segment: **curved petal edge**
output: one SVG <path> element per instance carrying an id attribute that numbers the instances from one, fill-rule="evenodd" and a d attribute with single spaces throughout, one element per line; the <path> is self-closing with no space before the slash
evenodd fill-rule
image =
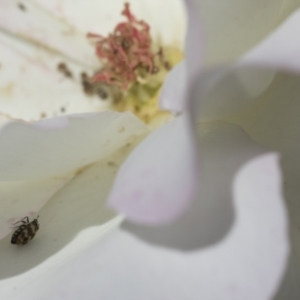
<path id="1" fill-rule="evenodd" d="M 128 159 L 121 168 L 109 198 L 109 205 L 118 211 L 125 214 L 127 218 L 135 222 L 150 224 L 157 224 L 166 223 L 171 221 L 184 212 L 189 203 L 192 199 L 196 189 L 198 175 L 196 151 L 188 117 L 187 115 L 182 115 L 154 132 L 143 141 L 132 153 Z"/>

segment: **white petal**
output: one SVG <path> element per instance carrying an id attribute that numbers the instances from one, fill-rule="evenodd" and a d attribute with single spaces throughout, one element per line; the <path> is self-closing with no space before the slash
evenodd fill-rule
<path id="1" fill-rule="evenodd" d="M 121 15 L 124 5 L 124 0 L 116 0 L 112 1 L 100 0 L 87 0 L 83 1 L 63 0 L 55 0 L 51 1 L 43 0 L 34 0 L 55 15 L 62 18 L 81 30 L 83 32 L 93 32 L 106 35 L 111 32 L 118 23 L 126 19 Z M 151 32 L 156 41 L 158 40 L 164 44 L 170 44 L 178 46 L 182 49 L 185 30 L 185 16 L 182 1 L 178 0 L 166 0 L 162 1 L 158 0 L 147 1 L 139 0 L 130 0 L 131 10 L 134 15 L 139 19 L 145 20 L 151 27 Z"/>
<path id="2" fill-rule="evenodd" d="M 90 97 L 84 93 L 81 81 L 81 73 L 84 71 L 91 75 L 91 73 L 82 67 L 54 53 L 48 52 L 39 47 L 33 47 L 29 44 L 2 33 L 0 33 L 0 61 L 1 65 L 0 74 L 0 112 L 8 115 L 14 118 L 27 121 L 40 120 L 41 118 L 74 113 L 101 111 L 109 105 L 109 100 L 102 101 L 98 96 Z M 58 65 L 63 61 L 74 77 L 67 77 L 58 71 Z"/>
<path id="3" fill-rule="evenodd" d="M 260 44 L 248 53 L 243 57 L 240 63 L 243 64 L 253 64 L 267 66 L 274 68 L 278 68 L 290 70 L 300 72 L 300 62 L 299 58 L 300 46 L 300 42 L 296 35 L 297 30 L 300 26 L 300 9 L 298 9 L 275 31 L 267 38 Z"/>
<path id="4" fill-rule="evenodd" d="M 299 138 L 300 126 L 299 122 L 300 106 L 299 97 L 300 99 L 299 75 L 282 73 L 277 75 L 273 83 L 266 94 L 260 96 L 257 100 L 257 104 L 250 109 L 229 119 L 232 121 L 239 124 L 250 134 L 252 138 L 260 143 L 265 145 L 269 148 L 275 149 L 281 153 L 281 167 L 283 171 L 284 179 L 284 193 L 289 211 L 290 227 L 290 233 L 292 244 L 292 253 L 288 270 L 282 287 L 278 295 L 278 299 L 296 299 L 300 297 L 299 289 L 300 281 L 299 239 L 300 213 L 299 198 L 300 190 L 299 186 L 300 170 L 300 159 L 299 155 L 300 149 L 300 142 Z"/>
<path id="5" fill-rule="evenodd" d="M 221 2 L 217 0 L 205 1 L 207 0 L 193 0 L 188 2 L 194 2 L 195 8 L 199 8 L 194 13 L 195 18 L 200 19 L 202 23 L 206 37 L 207 43 L 206 56 L 205 61 L 207 65 L 223 62 L 227 62 L 236 58 L 249 50 L 249 49 L 262 40 L 280 24 L 293 10 L 299 6 L 299 1 L 287 0 L 289 1 L 279 0 L 254 0 L 250 1 L 230 0 Z"/>
<path id="6" fill-rule="evenodd" d="M 273 300 L 292 300 L 300 298 L 299 283 L 299 246 L 298 247 L 299 240 L 298 227 L 292 225 L 291 231 L 292 245 L 292 250 L 285 276 L 282 282 L 279 290 Z M 299 218 L 299 208 L 293 213 L 298 214 L 298 220 Z M 294 218 L 293 223 L 294 223 L 295 219 Z"/>
<path id="7" fill-rule="evenodd" d="M 184 115 L 179 117 L 158 129 L 145 139 L 131 154 L 127 161 L 123 164 L 117 177 L 112 191 L 109 198 L 109 202 L 110 206 L 119 211 L 126 214 L 127 217 L 137 222 L 155 224 L 168 222 L 176 217 L 183 212 L 189 203 L 194 193 L 196 185 L 195 180 L 197 177 L 197 162 L 193 139 L 188 116 Z"/>
<path id="8" fill-rule="evenodd" d="M 198 19 L 197 9 L 194 2 L 189 0 L 185 1 L 188 19 L 188 29 L 186 35 L 185 51 L 187 59 L 180 63 L 171 70 L 163 84 L 159 100 L 161 108 L 175 112 L 182 112 L 187 106 L 188 98 L 187 91 L 187 87 L 189 83 L 193 82 L 195 76 L 199 73 L 203 65 L 205 43 L 203 35 L 203 30 L 201 20 Z"/>
<path id="9" fill-rule="evenodd" d="M 104 158 L 125 145 L 131 143 L 148 132 L 147 127 L 139 120 L 130 113 L 118 113 L 108 112 L 90 114 L 72 115 L 68 117 L 61 117 L 40 121 L 32 124 L 20 122 L 12 122 L 1 129 L 0 136 L 0 180 L 25 180 L 43 178 L 64 174 L 70 171 L 77 170 L 94 162 Z"/>
<path id="10" fill-rule="evenodd" d="M 204 36 L 205 26 L 203 29 L 203 21 L 201 17 L 199 17 L 199 13 L 197 9 L 196 1 L 192 0 L 185 0 L 186 7 L 188 19 L 188 26 L 186 34 L 185 48 L 187 60 L 186 59 L 187 70 L 187 74 L 189 77 L 189 81 L 192 81 L 194 76 L 196 75 L 204 64 L 204 57 L 206 48 L 208 47 Z"/>
<path id="11" fill-rule="evenodd" d="M 168 73 L 167 77 L 164 82 L 159 96 L 160 106 L 162 109 L 179 112 L 183 111 L 186 106 L 187 98 L 186 92 L 187 80 L 186 67 L 186 63 L 187 62 L 183 61 L 178 64 Z"/>
<path id="12" fill-rule="evenodd" d="M 55 299 L 62 296 L 67 299 L 98 299 L 100 294 L 104 299 L 222 299 L 238 300 L 269 299 L 274 295 L 286 262 L 287 250 L 286 217 L 282 201 L 281 186 L 281 179 L 277 155 L 267 154 L 249 160 L 246 164 L 239 164 L 235 174 L 231 173 L 232 185 L 232 201 L 236 216 L 231 230 L 222 240 L 206 249 L 201 244 L 181 251 L 172 247 L 156 247 L 122 230 L 116 232 L 105 239 L 96 243 L 77 257 L 63 264 L 55 270 L 50 270 L 32 279 L 33 285 L 22 284 L 15 295 L 15 299 Z M 250 141 L 241 134 L 226 128 L 219 131 L 221 139 L 212 139 L 212 144 L 209 135 L 206 146 L 211 147 L 227 167 L 235 169 L 234 157 L 245 158 L 245 145 L 249 155 L 248 159 L 257 152 L 257 147 L 249 148 Z M 219 190 L 219 197 L 214 197 L 214 206 L 217 202 L 219 218 L 223 219 L 222 190 Z M 216 149 L 214 143 L 227 141 L 226 131 L 233 138 L 234 144 L 227 143 L 225 149 Z M 198 219 L 187 236 L 183 237 L 177 234 L 174 239 L 189 239 L 189 233 L 193 238 L 193 232 L 197 232 L 200 219 Z M 11 289 L 7 288 L 1 291 L 4 296 L 10 295 Z M 159 235 L 161 227 L 151 229 Z M 215 188 L 211 192 L 218 196 Z M 209 235 L 212 228 L 206 228 Z M 217 175 L 217 168 L 213 172 Z M 222 171 L 226 172 L 226 166 Z M 231 186 L 226 187 L 230 190 Z"/>
<path id="13" fill-rule="evenodd" d="M 9 33 L 19 37 L 36 43 L 53 51 L 58 52 L 67 57 L 84 66 L 87 66 L 93 68 L 99 64 L 94 54 L 94 49 L 92 45 L 88 43 L 85 33 L 80 32 L 74 27 L 68 24 L 62 20 L 51 15 L 45 11 L 33 2 L 27 1 L 22 3 L 17 0 L 1 0 L 0 25 L 2 29 Z M 24 10 L 19 6 L 23 4 Z"/>
<path id="14" fill-rule="evenodd" d="M 269 37 L 263 42 L 244 56 L 235 64 L 230 64 L 210 70 L 206 70 L 197 79 L 195 85 L 197 90 L 200 115 L 201 121 L 219 119 L 233 115 L 254 105 L 261 97 L 270 93 L 269 91 L 277 84 L 276 72 L 283 70 L 293 72 L 295 71 L 300 72 L 300 65 L 298 62 L 298 54 L 300 51 L 300 43 L 294 36 L 295 32 L 298 28 L 300 23 L 300 10 L 298 10 Z"/>

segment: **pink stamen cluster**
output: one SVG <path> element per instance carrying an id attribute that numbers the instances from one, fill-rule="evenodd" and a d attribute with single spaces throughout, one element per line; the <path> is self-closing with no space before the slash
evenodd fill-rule
<path id="1" fill-rule="evenodd" d="M 102 60 L 104 60 L 104 68 L 94 75 L 92 81 L 116 85 L 125 90 L 143 74 L 148 73 L 155 73 L 158 69 L 154 64 L 154 57 L 159 54 L 151 52 L 151 45 L 150 26 L 142 20 L 137 20 L 130 10 L 129 3 L 125 3 L 125 7 L 122 13 L 127 19 L 127 21 L 119 23 L 115 28 L 112 34 L 110 34 L 107 38 L 97 34 L 89 33 L 87 36 L 96 40 L 96 55 Z"/>

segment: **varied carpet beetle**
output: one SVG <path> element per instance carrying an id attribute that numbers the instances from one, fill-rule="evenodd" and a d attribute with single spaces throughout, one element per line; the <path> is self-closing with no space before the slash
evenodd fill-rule
<path id="1" fill-rule="evenodd" d="M 31 222 L 29 222 L 29 220 L 28 216 L 27 216 L 22 219 L 22 220 L 15 223 L 13 225 L 20 223 L 22 223 L 23 224 L 14 228 L 18 228 L 17 229 L 13 234 L 11 239 L 11 243 L 13 244 L 20 245 L 24 245 L 34 238 L 35 235 L 39 228 L 39 226 L 38 217 Z"/>

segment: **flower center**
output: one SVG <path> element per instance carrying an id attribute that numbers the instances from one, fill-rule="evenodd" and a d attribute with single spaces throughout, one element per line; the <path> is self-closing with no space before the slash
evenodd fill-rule
<path id="1" fill-rule="evenodd" d="M 106 98 L 109 94 L 112 99 L 112 109 L 122 112 L 129 110 L 141 119 L 147 123 L 151 123 L 155 117 L 162 116 L 171 116 L 168 112 L 161 111 L 158 106 L 158 97 L 160 89 L 168 71 L 177 63 L 181 60 L 183 56 L 180 50 L 172 47 L 163 47 L 153 44 L 150 32 L 150 27 L 144 20 L 139 20 L 131 13 L 129 3 L 125 3 L 122 13 L 126 18 L 126 21 L 122 22 L 117 25 L 112 33 L 105 37 L 101 35 L 93 33 L 88 33 L 88 37 L 95 43 L 96 50 L 96 54 L 103 64 L 101 69 L 90 77 L 86 74 L 82 72 L 82 84 L 86 93 L 91 94 L 98 94 L 102 98 Z"/>

